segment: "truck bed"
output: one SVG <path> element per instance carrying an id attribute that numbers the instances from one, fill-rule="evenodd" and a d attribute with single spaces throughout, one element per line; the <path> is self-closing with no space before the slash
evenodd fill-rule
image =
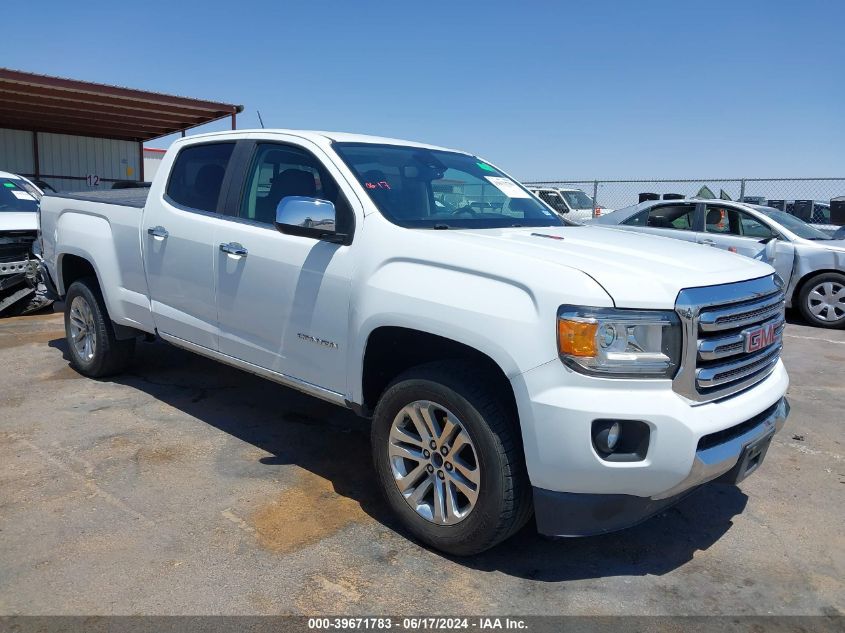
<path id="1" fill-rule="evenodd" d="M 66 291 L 61 276 L 64 257 L 79 258 L 91 262 L 103 287 L 110 289 L 104 293 L 109 315 L 117 323 L 149 332 L 154 330 L 143 261 L 142 222 L 149 189 L 119 189 L 102 191 L 68 193 L 45 195 L 40 202 L 40 216 L 43 253 L 47 271 L 61 294 Z M 58 255 L 54 252 L 58 243 L 64 251 Z"/>
<path id="2" fill-rule="evenodd" d="M 129 188 L 121 189 L 81 192 L 46 193 L 44 197 L 54 197 L 93 202 L 105 203 L 138 208 L 144 208 L 150 189 L 148 188 Z"/>

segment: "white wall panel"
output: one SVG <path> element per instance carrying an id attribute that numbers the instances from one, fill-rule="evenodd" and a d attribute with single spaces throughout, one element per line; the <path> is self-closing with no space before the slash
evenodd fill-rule
<path id="1" fill-rule="evenodd" d="M 32 132 L 21 130 L 4 129 L 0 127 L 0 170 L 20 174 L 31 174 L 35 172 L 33 148 L 33 137 Z"/>
<path id="2" fill-rule="evenodd" d="M 111 182 L 100 182 L 99 187 L 91 187 L 86 180 L 77 180 L 92 174 L 102 179 L 125 180 L 137 180 L 139 176 L 139 147 L 137 142 L 48 133 L 38 133 L 40 169 L 41 177 L 57 189 L 77 191 L 93 189 L 110 189 Z M 75 177 L 78 179 L 67 179 L 61 177 Z"/>

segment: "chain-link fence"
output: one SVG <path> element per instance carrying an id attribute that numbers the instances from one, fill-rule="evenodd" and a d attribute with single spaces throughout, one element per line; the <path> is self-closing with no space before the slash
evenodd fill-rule
<path id="1" fill-rule="evenodd" d="M 592 180 L 570 181 L 528 181 L 523 183 L 531 189 L 548 188 L 560 189 L 565 198 L 567 189 L 582 191 L 592 199 L 592 204 L 582 204 L 580 209 L 570 206 L 568 217 L 577 220 L 591 217 L 598 213 L 604 213 L 638 203 L 641 194 L 651 194 L 661 197 L 675 195 L 679 197 L 719 198 L 773 206 L 794 214 L 808 221 L 820 224 L 831 224 L 830 209 L 831 200 L 845 196 L 845 178 L 721 179 L 706 179 L 654 180 Z"/>

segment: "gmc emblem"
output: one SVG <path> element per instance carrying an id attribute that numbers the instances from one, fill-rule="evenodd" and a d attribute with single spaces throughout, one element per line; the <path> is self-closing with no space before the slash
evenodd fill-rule
<path id="1" fill-rule="evenodd" d="M 763 326 L 748 330 L 743 332 L 744 340 L 744 348 L 746 353 L 754 352 L 765 348 L 771 345 L 775 342 L 777 335 L 777 329 L 776 324 L 772 323 Z"/>

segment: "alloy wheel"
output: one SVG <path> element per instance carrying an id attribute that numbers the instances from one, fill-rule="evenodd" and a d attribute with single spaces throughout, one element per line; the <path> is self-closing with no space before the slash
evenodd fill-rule
<path id="1" fill-rule="evenodd" d="M 93 312 L 88 302 L 81 296 L 75 296 L 71 304 L 69 315 L 71 342 L 80 359 L 89 363 L 94 357 L 96 350 L 95 326 Z"/>
<path id="2" fill-rule="evenodd" d="M 454 525 L 465 519 L 473 510 L 478 500 L 481 478 L 480 467 L 476 450 L 469 434 L 457 416 L 443 406 L 434 402 L 422 400 L 410 403 L 399 411 L 391 426 L 388 450 L 390 464 L 395 483 L 408 505 L 419 515 L 427 520 L 440 525 Z"/>

